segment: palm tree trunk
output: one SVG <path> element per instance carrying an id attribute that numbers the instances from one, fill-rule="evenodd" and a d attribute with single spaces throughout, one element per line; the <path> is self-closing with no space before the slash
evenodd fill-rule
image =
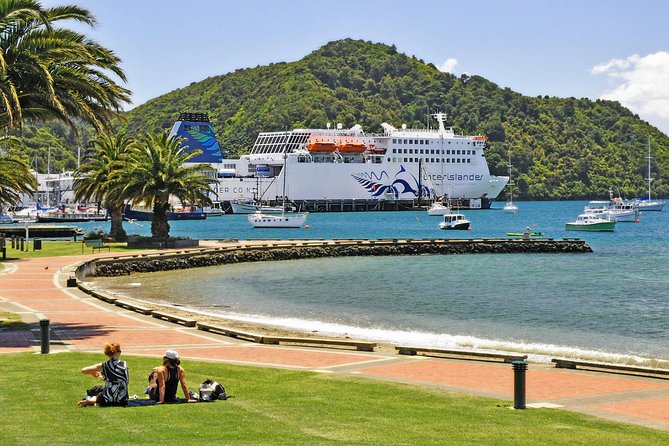
<path id="1" fill-rule="evenodd" d="M 169 207 L 169 203 L 163 203 L 155 202 L 153 208 L 153 218 L 151 226 L 152 238 L 160 240 L 167 240 L 169 237 L 169 233 L 170 227 L 168 221 L 167 215 L 167 211 Z"/>
<path id="2" fill-rule="evenodd" d="M 116 241 L 127 241 L 127 234 L 123 227 L 122 222 L 123 218 L 122 213 L 122 205 L 113 205 L 111 211 L 111 223 L 110 236 Z"/>

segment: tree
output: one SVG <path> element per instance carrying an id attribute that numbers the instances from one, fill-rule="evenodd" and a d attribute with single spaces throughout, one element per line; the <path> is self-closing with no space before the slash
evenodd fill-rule
<path id="1" fill-rule="evenodd" d="M 212 204 L 207 194 L 210 189 L 209 178 L 202 172 L 212 168 L 207 164 L 184 165 L 192 158 L 198 155 L 201 151 L 186 152 L 187 147 L 182 147 L 183 140 L 176 136 L 169 137 L 165 132 L 147 134 L 140 143 L 131 147 L 123 161 L 123 167 L 112 172 L 110 179 L 117 189 L 112 193 L 125 198 L 135 205 L 142 204 L 153 208 L 153 218 L 151 226 L 152 237 L 157 240 L 166 240 L 169 236 L 169 226 L 167 212 L 171 206 L 170 199 L 177 198 L 183 203 L 202 205 Z"/>
<path id="2" fill-rule="evenodd" d="M 113 184 L 112 174 L 115 170 L 123 168 L 124 157 L 136 141 L 122 133 L 114 135 L 104 135 L 92 141 L 93 148 L 85 152 L 83 163 L 75 172 L 74 190 L 76 199 L 86 201 L 95 200 L 111 210 L 111 223 L 110 236 L 118 241 L 125 241 L 127 236 L 122 224 L 122 211 L 124 196 L 112 193 L 120 189 Z"/>
<path id="3" fill-rule="evenodd" d="M 26 165 L 21 160 L 14 157 L 4 156 L 0 156 L 0 213 L 5 206 L 9 207 L 21 201 L 20 194 L 23 193 L 34 194 L 37 184 L 35 177 Z"/>
<path id="4" fill-rule="evenodd" d="M 73 118 L 81 118 L 99 130 L 108 126 L 111 119 L 129 99 L 130 91 L 117 84 L 108 73 L 115 75 L 125 82 L 125 76 L 120 67 L 120 59 L 110 50 L 74 31 L 55 27 L 57 21 L 72 20 L 93 26 L 97 21 L 88 10 L 75 6 L 62 6 L 44 9 L 35 0 L 0 0 L 0 128 L 20 127 L 25 119 L 49 120 L 54 118 L 73 126 Z"/>

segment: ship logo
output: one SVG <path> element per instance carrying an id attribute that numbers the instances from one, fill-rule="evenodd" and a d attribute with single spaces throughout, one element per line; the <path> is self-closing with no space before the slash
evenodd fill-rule
<path id="1" fill-rule="evenodd" d="M 195 127 L 186 131 L 198 143 L 198 147 L 209 156 L 220 157 L 222 156 L 219 145 L 211 127 L 209 126 L 193 126 Z M 205 132 L 199 131 L 202 127 L 206 128 Z"/>
<path id="2" fill-rule="evenodd" d="M 404 166 L 400 166 L 400 170 L 396 173 L 392 179 L 384 169 L 378 176 L 375 172 L 354 174 L 352 175 L 374 198 L 383 197 L 387 194 L 392 194 L 395 199 L 404 198 L 408 195 L 412 198 L 418 197 L 419 188 L 422 188 L 422 196 L 431 196 L 431 191 L 429 187 L 425 185 L 421 185 L 416 177 L 405 169 Z"/>

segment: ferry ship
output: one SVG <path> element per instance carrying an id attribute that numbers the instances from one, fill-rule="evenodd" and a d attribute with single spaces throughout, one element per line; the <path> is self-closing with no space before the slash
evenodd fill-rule
<path id="1" fill-rule="evenodd" d="M 440 112 L 433 115 L 439 124 L 437 129 L 409 129 L 404 125 L 398 129 L 387 123 L 382 123 L 383 133 L 365 133 L 360 125 L 344 130 L 340 124 L 333 129 L 301 129 L 279 132 L 265 132 L 259 134 L 250 153 L 237 159 L 224 159 L 207 114 L 198 113 L 182 113 L 170 132 L 184 138 L 188 150 L 201 149 L 201 153 L 192 162 L 211 164 L 216 173 L 213 200 L 225 202 L 243 199 L 252 199 L 277 203 L 285 192 L 286 198 L 303 210 L 315 210 L 313 203 L 345 200 L 372 203 L 442 199 L 449 204 L 466 209 L 487 209 L 509 181 L 508 177 L 491 175 L 485 157 L 486 137 L 459 135 L 445 125 L 446 115 Z"/>

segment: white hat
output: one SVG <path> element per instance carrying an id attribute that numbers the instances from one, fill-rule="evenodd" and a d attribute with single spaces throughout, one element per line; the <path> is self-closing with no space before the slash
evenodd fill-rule
<path id="1" fill-rule="evenodd" d="M 177 352 L 173 350 L 167 350 L 164 355 L 164 357 L 173 360 L 177 360 L 179 356 Z"/>

